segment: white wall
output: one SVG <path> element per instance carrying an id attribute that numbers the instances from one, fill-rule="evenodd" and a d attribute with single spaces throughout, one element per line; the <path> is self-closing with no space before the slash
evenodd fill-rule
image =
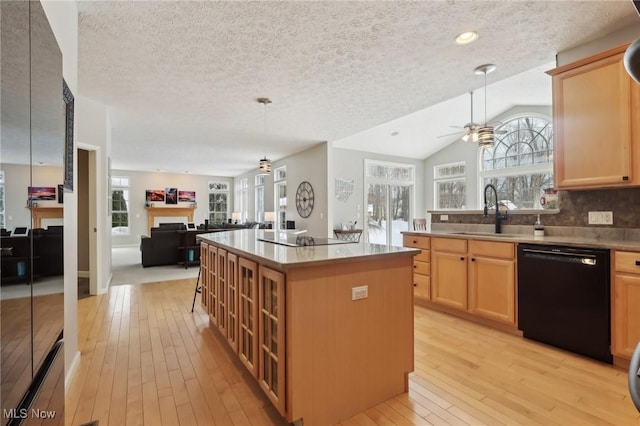
<path id="1" fill-rule="evenodd" d="M 331 229 L 338 229 L 342 223 L 353 221 L 363 224 L 366 214 L 364 179 L 364 159 L 376 160 L 397 163 L 414 165 L 416 170 L 414 191 L 413 212 L 413 217 L 425 217 L 424 184 L 424 164 L 422 160 L 411 159 L 403 157 L 389 156 L 360 151 L 337 148 L 332 148 L 332 159 L 330 179 L 334 181 L 329 186 L 331 190 L 329 197 L 332 208 L 332 218 Z M 355 186 L 352 196 L 345 202 L 339 201 L 335 196 L 335 178 L 354 179 Z"/>
<path id="2" fill-rule="evenodd" d="M 203 224 L 205 219 L 208 219 L 208 181 L 218 181 L 227 182 L 232 189 L 234 178 L 179 173 L 147 172 L 114 169 L 111 173 L 111 177 L 120 176 L 129 178 L 130 185 L 129 190 L 129 207 L 130 233 L 125 236 L 112 236 L 112 246 L 136 245 L 140 244 L 141 235 L 148 235 L 148 218 L 145 203 L 146 190 L 173 188 L 178 188 L 178 190 L 195 191 L 197 207 L 194 212 L 194 224 Z M 231 189 L 230 195 L 229 216 L 232 211 L 234 193 Z M 187 206 L 191 203 L 178 203 L 178 206 Z M 174 221 L 168 219 L 163 221 Z"/>

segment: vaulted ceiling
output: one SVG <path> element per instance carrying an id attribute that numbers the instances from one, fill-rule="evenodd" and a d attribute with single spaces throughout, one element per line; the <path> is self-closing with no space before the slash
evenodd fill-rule
<path id="1" fill-rule="evenodd" d="M 276 160 L 327 140 L 345 148 L 358 149 L 423 159 L 457 138 L 437 138 L 469 121 L 469 91 L 483 88 L 484 79 L 472 72 L 479 64 L 494 63 L 498 69 L 488 76 L 487 115 L 491 117 L 514 105 L 550 105 L 550 78 L 543 73 L 552 65 L 556 54 L 640 21 L 630 1 L 446 1 L 79 1 L 79 94 L 108 105 L 112 130 L 112 164 L 115 169 L 160 170 L 232 177 L 256 168 L 261 156 Z M 470 28 L 479 32 L 480 38 L 471 45 L 459 46 L 454 43 L 455 35 Z M 484 114 L 484 98 L 479 90 L 475 112 L 480 119 Z M 255 99 L 269 97 L 273 102 L 265 109 Z"/>

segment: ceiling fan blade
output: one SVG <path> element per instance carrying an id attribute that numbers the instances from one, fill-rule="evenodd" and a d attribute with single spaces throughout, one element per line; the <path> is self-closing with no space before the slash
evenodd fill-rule
<path id="1" fill-rule="evenodd" d="M 458 132 L 447 134 L 436 136 L 439 138 L 451 136 L 455 135 L 459 135 L 461 136 L 465 134 L 465 132 L 460 132 L 460 131 Z"/>

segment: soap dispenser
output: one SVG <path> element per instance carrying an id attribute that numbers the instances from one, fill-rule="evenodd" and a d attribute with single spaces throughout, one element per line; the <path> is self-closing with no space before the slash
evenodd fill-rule
<path id="1" fill-rule="evenodd" d="M 540 218 L 540 216 L 538 213 L 536 221 L 534 225 L 534 237 L 543 237 L 545 234 L 543 225 Z"/>

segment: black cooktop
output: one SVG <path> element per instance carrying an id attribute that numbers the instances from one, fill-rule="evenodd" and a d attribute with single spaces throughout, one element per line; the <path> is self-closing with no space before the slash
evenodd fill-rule
<path id="1" fill-rule="evenodd" d="M 257 238 L 257 240 L 267 242 L 288 246 L 295 247 L 305 246 L 326 245 L 340 244 L 349 243 L 349 241 L 335 239 L 323 237 L 314 237 L 305 235 L 285 234 L 274 234 L 272 235 L 265 235 Z"/>

